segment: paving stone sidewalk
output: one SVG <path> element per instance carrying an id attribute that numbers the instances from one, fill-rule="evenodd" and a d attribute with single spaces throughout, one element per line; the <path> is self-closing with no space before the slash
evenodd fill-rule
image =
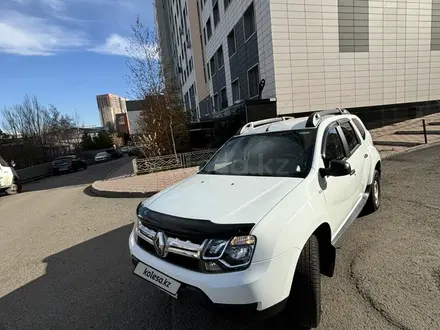
<path id="1" fill-rule="evenodd" d="M 98 196 L 107 197 L 148 197 L 153 195 L 159 191 L 188 177 L 196 173 L 199 167 L 184 168 L 137 176 L 133 175 L 130 167 L 132 162 L 128 162 L 119 169 L 110 174 L 106 180 L 94 182 L 91 187 L 91 192 Z M 430 134 L 428 137 L 428 145 L 424 145 L 424 138 L 423 134 L 412 134 L 411 132 L 423 130 L 422 123 L 422 119 L 425 119 L 427 123 L 440 123 L 440 113 L 410 120 L 376 129 L 370 130 L 374 141 L 387 141 L 393 143 L 410 142 L 409 145 L 413 144 L 415 146 L 376 145 L 383 159 L 403 152 L 407 152 L 440 143 L 440 134 Z M 440 126 L 427 125 L 427 129 L 433 132 L 440 130 Z M 397 131 L 409 131 L 411 134 L 395 134 Z"/>

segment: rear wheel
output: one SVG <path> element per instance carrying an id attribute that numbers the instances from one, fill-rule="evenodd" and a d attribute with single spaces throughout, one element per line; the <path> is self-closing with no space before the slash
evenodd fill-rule
<path id="1" fill-rule="evenodd" d="M 284 312 L 289 319 L 293 318 L 294 323 L 300 326 L 308 328 L 314 328 L 318 326 L 321 318 L 321 280 L 319 254 L 319 243 L 317 237 L 312 235 L 306 243 L 301 253 L 296 269 L 288 302 Z"/>
<path id="2" fill-rule="evenodd" d="M 381 195 L 380 176 L 379 172 L 375 169 L 373 180 L 370 191 L 369 197 L 363 211 L 364 214 L 370 214 L 378 210 L 380 206 Z"/>
<path id="3" fill-rule="evenodd" d="M 21 192 L 22 190 L 22 185 L 18 180 L 14 180 L 14 181 L 11 186 L 7 189 L 5 190 L 8 195 L 13 195 Z"/>

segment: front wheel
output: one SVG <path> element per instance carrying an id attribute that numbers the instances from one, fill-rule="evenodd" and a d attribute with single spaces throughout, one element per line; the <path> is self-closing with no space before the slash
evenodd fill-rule
<path id="1" fill-rule="evenodd" d="M 294 323 L 300 326 L 308 328 L 314 328 L 319 325 L 321 317 L 321 278 L 320 269 L 319 242 L 316 236 L 312 235 L 306 243 L 302 251 L 297 264 L 290 294 L 286 308 L 284 312 L 286 317 L 293 318 Z"/>
<path id="2" fill-rule="evenodd" d="M 22 190 L 22 183 L 21 185 L 20 181 L 15 181 L 15 179 L 11 186 L 7 189 L 6 188 L 6 193 L 9 195 L 14 195 L 21 192 Z"/>

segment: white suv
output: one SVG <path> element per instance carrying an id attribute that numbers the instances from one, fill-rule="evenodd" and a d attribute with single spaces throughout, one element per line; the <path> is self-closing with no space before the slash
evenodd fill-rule
<path id="1" fill-rule="evenodd" d="M 369 133 L 359 118 L 343 108 L 318 112 L 303 118 L 282 117 L 264 120 L 247 124 L 218 150 L 197 174 L 169 187 L 140 204 L 137 209 L 137 217 L 129 242 L 135 273 L 175 298 L 190 296 L 201 301 L 205 306 L 232 307 L 235 312 L 245 311 L 267 316 L 284 310 L 302 326 L 315 327 L 319 324 L 321 311 L 320 274 L 331 277 L 334 271 L 336 252 L 334 244 L 362 210 L 369 213 L 378 209 L 380 204 L 380 186 L 381 160 Z"/>
<path id="2" fill-rule="evenodd" d="M 7 194 L 11 195 L 19 193 L 22 191 L 22 185 L 18 173 L 14 170 L 15 162 L 13 161 L 9 164 L 0 156 L 0 191 L 5 191 Z"/>

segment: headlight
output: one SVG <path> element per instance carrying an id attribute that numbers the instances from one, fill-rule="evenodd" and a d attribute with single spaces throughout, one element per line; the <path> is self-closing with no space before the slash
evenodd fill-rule
<path id="1" fill-rule="evenodd" d="M 256 242 L 256 237 L 251 235 L 247 236 L 241 236 L 235 237 L 229 240 L 224 240 L 214 239 L 209 241 L 203 252 L 202 257 L 206 271 L 215 273 L 235 271 L 243 270 L 249 267 L 254 253 Z"/>

